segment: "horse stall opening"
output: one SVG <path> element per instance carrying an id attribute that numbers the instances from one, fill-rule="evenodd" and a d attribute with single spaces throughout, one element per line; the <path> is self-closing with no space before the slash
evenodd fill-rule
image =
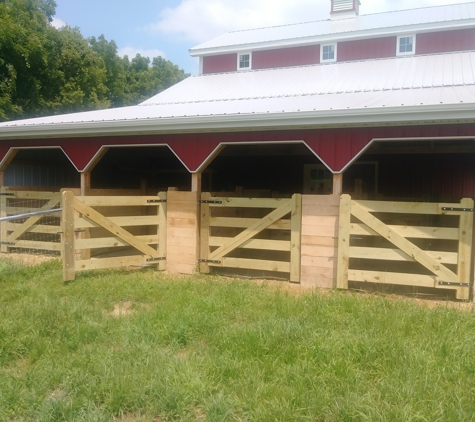
<path id="1" fill-rule="evenodd" d="M 352 213 L 349 238 L 350 270 L 349 284 L 350 288 L 392 291 L 449 297 L 467 298 L 468 292 L 467 283 L 473 283 L 473 276 L 467 275 L 467 268 L 473 267 L 473 249 L 469 247 L 469 256 L 464 252 L 463 258 L 458 259 L 462 246 L 472 244 L 471 233 L 459 233 L 460 225 L 467 226 L 473 219 L 472 207 L 460 205 L 462 200 L 468 203 L 475 197 L 475 146 L 473 140 L 444 140 L 383 141 L 374 143 L 357 161 L 345 171 L 343 179 L 343 193 L 351 194 L 351 199 L 356 201 L 377 200 L 380 204 L 361 203 L 364 208 L 386 210 L 373 213 L 389 230 L 396 231 L 407 238 L 414 246 L 402 241 L 407 248 L 416 247 L 424 252 L 418 253 L 425 259 L 427 255 L 438 260 L 439 264 L 432 262 L 433 266 L 446 266 L 451 273 L 435 275 L 420 263 L 409 258 L 405 251 L 394 252 L 389 240 L 383 238 L 372 229 L 362 229 L 360 220 Z M 469 208 L 465 213 L 449 213 L 442 210 L 443 205 L 451 204 L 455 209 Z M 391 204 L 405 210 L 391 212 Z M 409 275 L 401 278 L 400 274 L 413 274 L 412 282 Z M 420 209 L 430 210 L 423 213 L 412 211 Z M 390 276 L 378 274 L 390 272 Z M 344 253 L 340 244 L 339 252 Z"/>

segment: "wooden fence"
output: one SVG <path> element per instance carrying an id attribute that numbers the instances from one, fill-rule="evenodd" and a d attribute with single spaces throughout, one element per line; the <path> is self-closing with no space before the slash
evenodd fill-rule
<path id="1" fill-rule="evenodd" d="M 62 210 L 62 232 L 63 280 L 73 280 L 76 272 L 85 270 L 127 267 L 138 267 L 150 265 L 157 265 L 158 269 L 164 270 L 166 266 L 166 193 L 160 193 L 156 196 L 75 196 L 72 191 L 64 191 L 61 198 Z"/>
<path id="2" fill-rule="evenodd" d="M 0 191 L 0 217 L 5 220 L 0 222 L 0 251 L 4 253 L 15 252 L 31 252 L 39 254 L 55 254 L 59 256 L 61 250 L 60 223 L 60 214 L 53 211 L 60 206 L 60 192 L 36 191 L 25 191 L 2 187 Z M 13 217 L 26 214 L 27 216 L 7 221 L 5 217 Z M 27 215 L 40 212 L 50 212 L 52 213 L 29 216 Z"/>
<path id="3" fill-rule="evenodd" d="M 200 260 L 200 272 L 209 272 L 209 266 L 216 267 L 261 271 L 263 274 L 268 272 L 277 273 L 287 273 L 291 282 L 300 282 L 301 206 L 301 195 L 297 194 L 288 199 L 268 198 L 258 198 L 212 197 L 210 193 L 203 193 L 201 197 Z"/>
<path id="4" fill-rule="evenodd" d="M 456 290 L 457 299 L 468 299 L 470 292 L 474 201 L 470 199 L 462 199 L 460 203 L 431 203 L 362 201 L 352 200 L 349 195 L 342 195 L 340 202 L 337 288 L 348 289 L 348 281 L 394 284 Z"/>

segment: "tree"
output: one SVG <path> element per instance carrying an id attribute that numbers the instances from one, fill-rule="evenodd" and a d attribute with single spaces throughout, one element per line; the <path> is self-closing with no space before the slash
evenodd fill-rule
<path id="1" fill-rule="evenodd" d="M 58 30 L 50 25 L 55 12 L 56 4 L 54 0 L 0 0 L 0 120 L 5 120 L 81 111 L 136 104 L 181 80 L 188 76 L 174 64 L 160 57 L 151 59 L 138 55 L 130 61 L 127 57 L 121 58 L 117 53 L 117 44 L 113 41 L 107 41 L 103 35 L 85 40 L 78 28 L 64 27 Z"/>

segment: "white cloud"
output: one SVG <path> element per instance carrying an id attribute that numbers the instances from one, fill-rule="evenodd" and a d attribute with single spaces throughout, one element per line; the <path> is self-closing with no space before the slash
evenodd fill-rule
<path id="1" fill-rule="evenodd" d="M 201 43 L 223 33 L 235 30 L 285 24 L 325 19 L 329 18 L 330 6 L 330 0 L 186 0 L 182 0 L 177 7 L 162 10 L 159 20 L 147 26 L 147 30 L 175 36 L 196 43 Z M 360 12 L 364 14 L 413 8 L 473 1 L 474 0 L 361 0 L 361 7 Z"/>
<path id="2" fill-rule="evenodd" d="M 58 18 L 54 17 L 51 23 L 52 26 L 58 29 L 62 27 L 68 25 L 65 22 Z"/>
<path id="3" fill-rule="evenodd" d="M 137 54 L 139 54 L 144 57 L 147 57 L 151 59 L 158 56 L 165 58 L 165 54 L 163 51 L 156 49 L 145 49 L 130 47 L 126 47 L 118 49 L 118 55 L 123 57 L 123 56 L 127 55 L 130 59 L 134 58 Z"/>

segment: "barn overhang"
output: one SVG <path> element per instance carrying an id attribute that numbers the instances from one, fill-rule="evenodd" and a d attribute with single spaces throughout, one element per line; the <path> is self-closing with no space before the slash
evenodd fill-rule
<path id="1" fill-rule="evenodd" d="M 304 143 L 323 164 L 333 173 L 341 173 L 365 151 L 373 142 L 419 140 L 466 139 L 475 140 L 475 123 L 455 124 L 407 126 L 364 127 L 316 129 L 202 133 L 188 134 L 134 135 L 126 136 L 26 139 L 5 140 L 0 142 L 0 167 L 8 161 L 10 154 L 19 149 L 61 148 L 79 172 L 89 171 L 105 149 L 117 147 L 167 146 L 191 173 L 200 172 L 206 167 L 221 147 L 226 145 L 251 144 Z"/>

